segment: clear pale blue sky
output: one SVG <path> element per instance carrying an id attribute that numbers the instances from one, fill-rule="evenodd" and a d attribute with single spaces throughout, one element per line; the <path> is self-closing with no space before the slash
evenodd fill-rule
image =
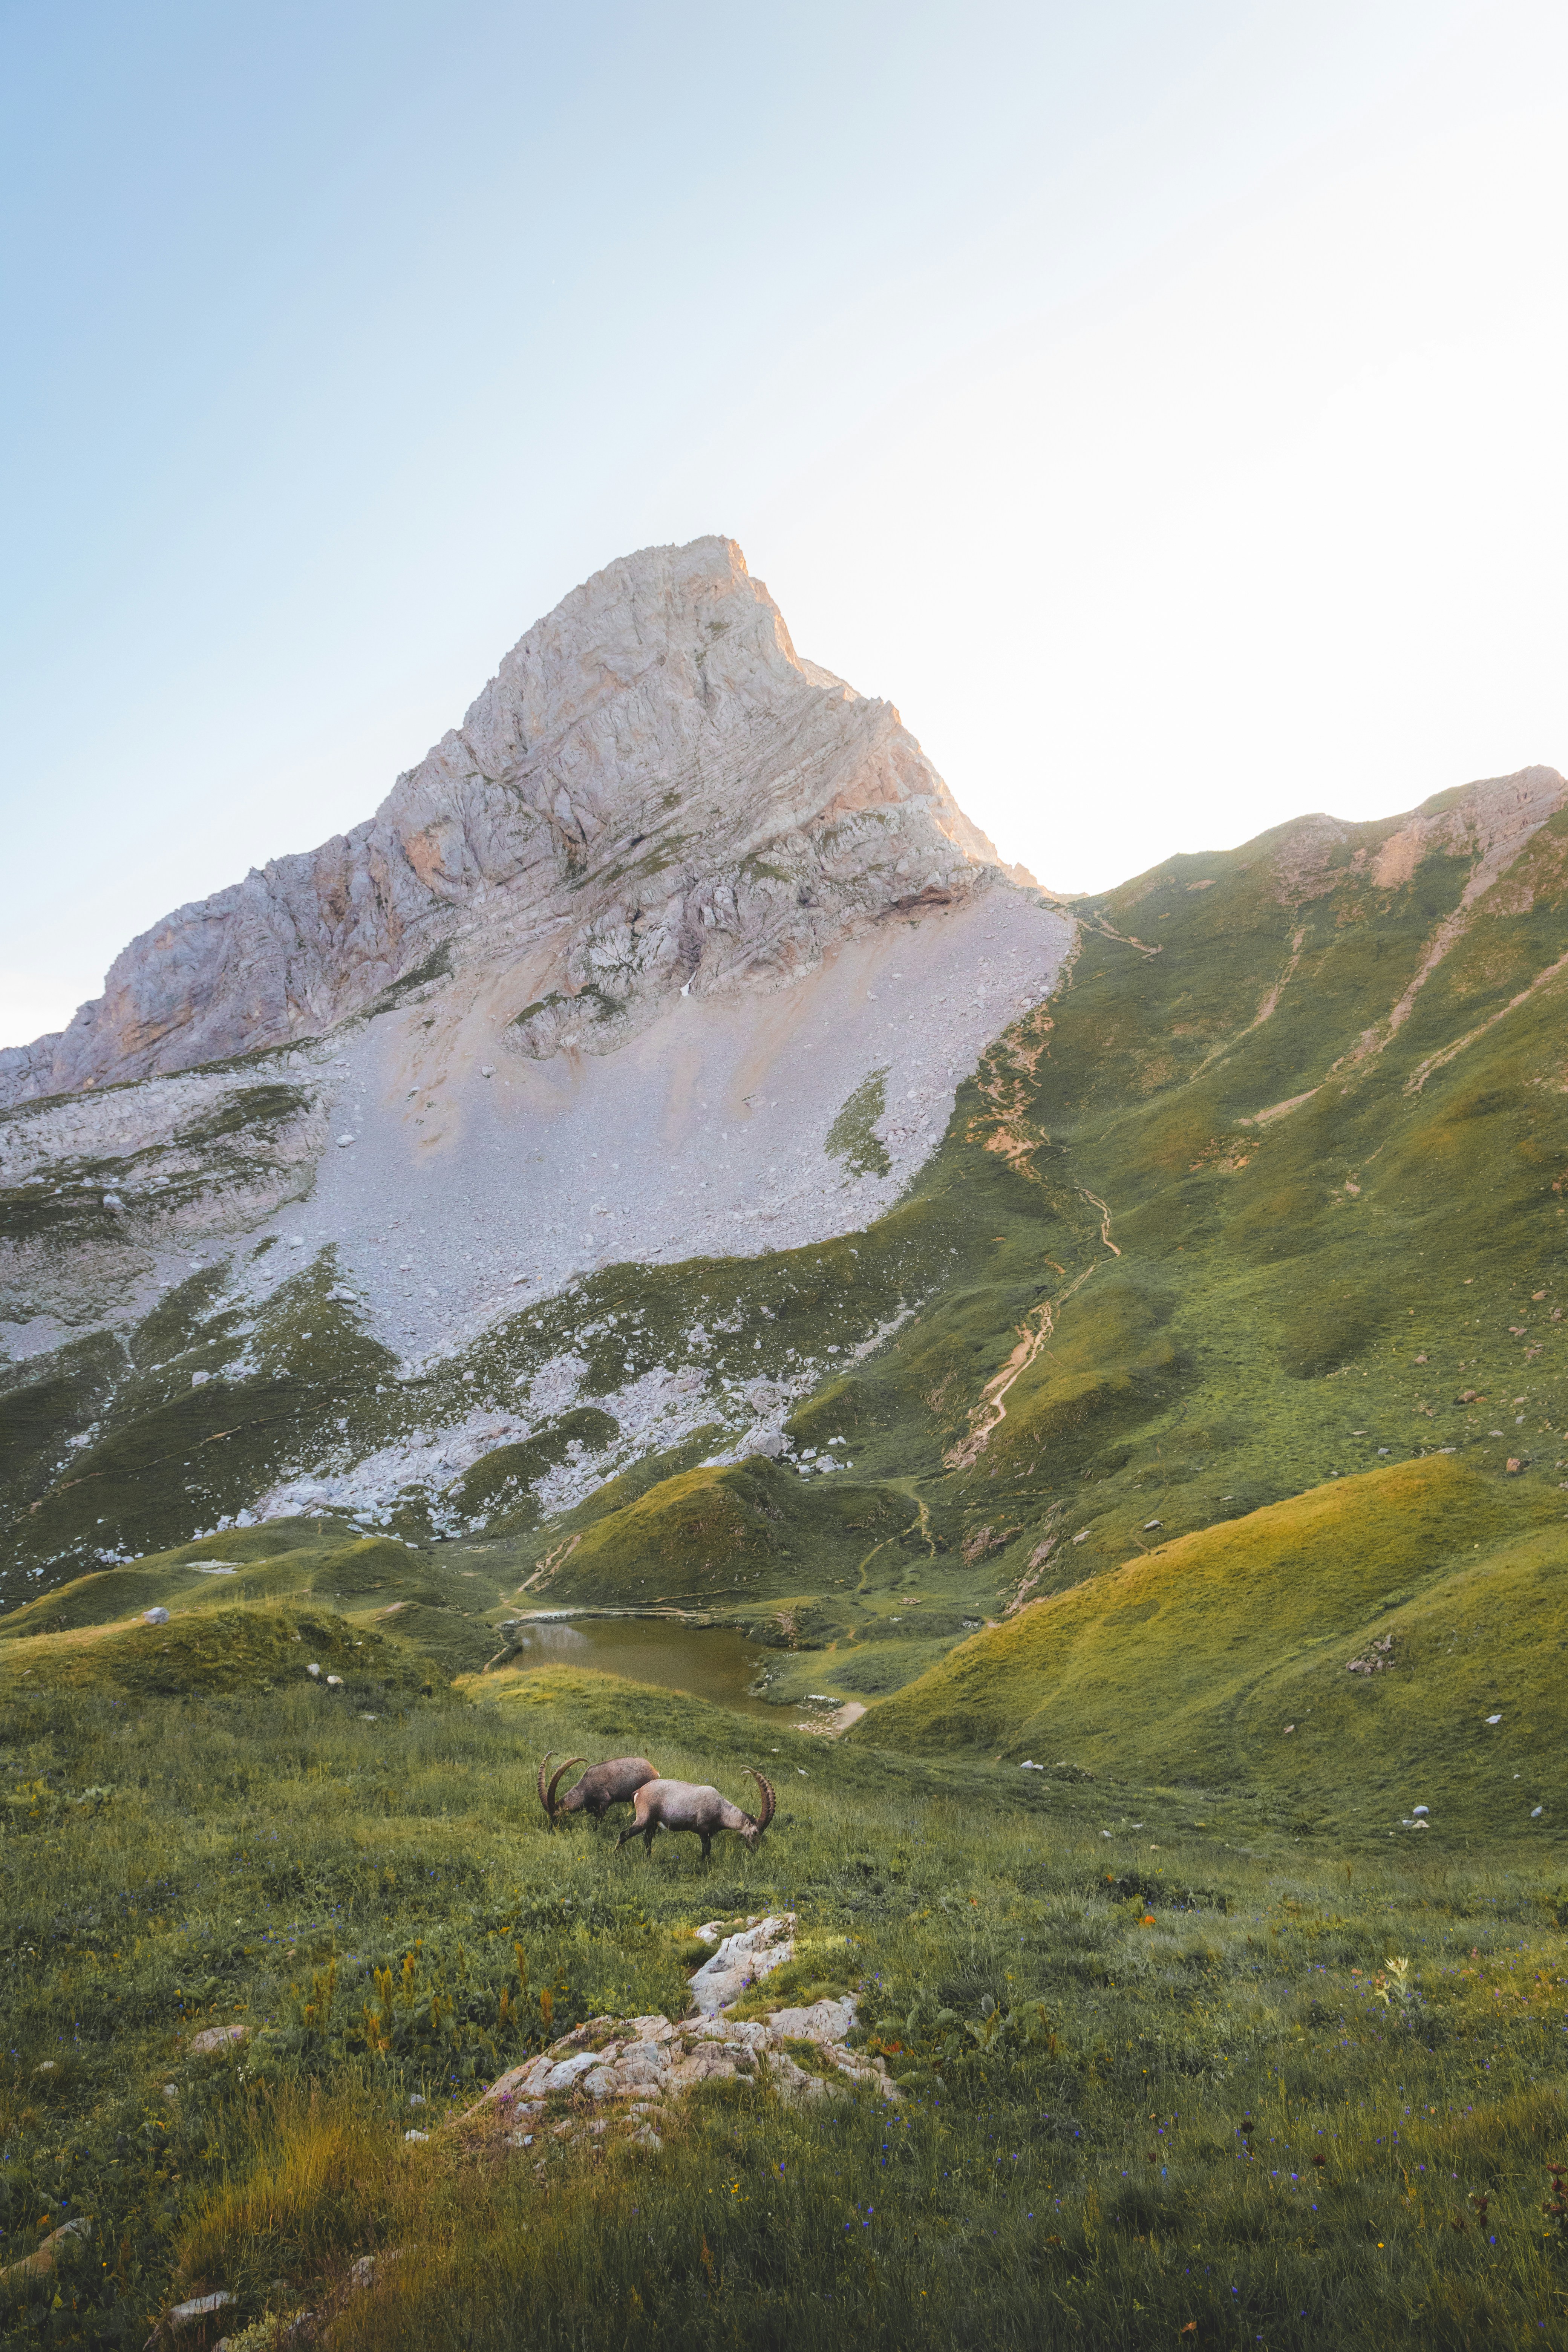
<path id="1" fill-rule="evenodd" d="M 1534 757 L 1568 763 L 1563 707 L 1568 11 L 1533 0 L 1131 0 L 734 5 L 230 5 L 2 4 L 0 20 L 2 575 L 0 774 L 5 824 L 0 1043 L 59 1024 L 127 939 L 172 907 L 358 821 L 463 709 L 522 628 L 595 568 L 636 545 L 728 530 L 779 598 L 800 648 L 900 706 L 975 818 L 1058 887 L 1099 887 L 1176 848 L 1238 838 L 1305 806 L 1370 815 Z"/>

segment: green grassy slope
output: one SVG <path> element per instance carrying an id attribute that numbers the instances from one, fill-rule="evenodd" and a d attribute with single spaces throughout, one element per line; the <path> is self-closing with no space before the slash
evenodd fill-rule
<path id="1" fill-rule="evenodd" d="M 74 1694 L 85 1702 L 114 1694 L 116 1705 L 156 1696 L 201 1698 L 238 1692 L 267 1696 L 283 1685 L 300 1684 L 305 1661 L 318 1665 L 324 1690 L 341 1688 L 343 1704 L 385 1704 L 389 1697 L 432 1691 L 430 1662 L 423 1650 L 332 1612 L 304 1606 L 195 1611 L 154 1626 L 137 1622 L 94 1626 L 90 1633 L 48 1635 L 12 1646 L 0 1655 L 0 1698 L 7 1708 L 45 1691 Z M 338 1676 L 338 1686 L 324 1682 L 329 1674 Z"/>
<path id="2" fill-rule="evenodd" d="M 1311 1829 L 1394 1824 L 1420 1801 L 1441 1834 L 1502 1839 L 1534 1830 L 1559 1834 L 1554 1761 L 1568 1733 L 1568 1531 L 1558 1515 L 1499 1544 L 1499 1528 L 1512 1517 L 1494 1482 L 1441 1455 L 1316 1489 L 1225 1527 L 1197 1532 L 979 1633 L 877 1713 L 876 1738 L 898 1747 L 975 1748 L 1173 1782 L 1289 1788 Z"/>
<path id="3" fill-rule="evenodd" d="M 888 1345 L 820 1390 L 790 1423 L 802 1448 L 840 1439 L 856 1478 L 920 1504 L 920 1521 L 867 1545 L 851 1583 L 821 1541 L 777 1539 L 817 1568 L 819 1682 L 876 1694 L 910 1678 L 911 1609 L 994 1614 L 1309 1489 L 1446 1449 L 1494 1494 L 1481 1555 L 1563 1513 L 1557 1487 L 1565 1466 L 1562 1266 L 1568 1127 L 1559 975 L 1534 986 L 1568 946 L 1568 823 L 1554 818 L 1467 912 L 1460 904 L 1474 861 L 1431 856 L 1405 881 L 1377 889 L 1369 869 L 1393 825 L 1352 828 L 1327 851 L 1310 824 L 1215 857 L 1179 859 L 1082 909 L 1084 942 L 1066 990 L 998 1045 L 964 1094 L 948 1140 L 904 1209 L 859 1240 L 860 1279 L 895 1262 L 919 1308 Z M 526 1556 L 540 1590 L 570 1600 L 597 1511 L 590 1501 L 566 1531 L 546 1526 Z M 592 1591 L 635 1591 L 648 1570 L 640 1528 L 619 1517 L 596 1526 Z M 1388 1024 L 1442 935 L 1448 942 L 1397 1027 Z M 1385 1538 L 1375 1484 L 1356 1541 Z M 738 1581 L 750 1536 L 731 1537 Z"/>
<path id="4" fill-rule="evenodd" d="M 178 2299 L 231 2294 L 205 2336 L 323 2309 L 325 2346 L 618 2348 L 1040 2346 L 1258 2341 L 1279 2348 L 1511 2346 L 1551 2340 L 1563 2289 L 1543 2167 L 1563 2156 L 1563 1990 L 1568 1965 L 1560 1874 L 1369 1840 L 1319 1862 L 1266 1806 L 1222 1798 L 1194 1824 L 1190 1801 L 1156 1787 L 1053 1784 L 963 1758 L 922 1761 L 775 1732 L 664 1691 L 556 1670 L 516 1678 L 493 1706 L 385 1693 L 374 1709 L 319 1692 L 12 1694 L 0 1758 L 0 1930 L 6 2028 L 0 2053 L 0 2267 L 26 2258 L 63 2217 L 92 2220 L 90 2246 L 49 2276 L 0 2278 L 0 2343 L 142 2346 Z M 696 1922 L 789 1905 L 818 1948 L 811 1986 L 859 1985 L 864 2020 L 903 2093 L 801 2112 L 742 2082 L 659 2116 L 660 2152 L 542 2131 L 529 2151 L 476 2147 L 448 2125 L 487 2081 L 584 2017 L 682 2011 Z M 689 1840 L 614 1853 L 615 1824 L 548 1832 L 532 1785 L 541 1750 L 649 1749 L 665 1767 L 736 1788 L 759 1761 L 780 1787 L 778 1817 L 755 1853 L 725 1839 L 705 1866 Z M 343 2291 L 360 2256 L 402 2247 L 367 2294 Z M 215 2059 L 189 2047 L 211 2025 L 243 2027 L 245 2042 Z M 1377 1980 L 1391 1955 L 1409 1958 L 1405 1993 Z"/>

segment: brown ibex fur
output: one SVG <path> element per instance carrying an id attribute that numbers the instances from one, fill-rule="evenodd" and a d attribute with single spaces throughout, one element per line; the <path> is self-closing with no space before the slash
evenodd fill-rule
<path id="1" fill-rule="evenodd" d="M 539 1770 L 538 1789 L 541 1801 L 552 1826 L 560 1816 L 587 1811 L 598 1824 L 614 1805 L 631 1801 L 641 1787 L 658 1780 L 658 1769 L 644 1757 L 633 1756 L 608 1759 L 588 1769 L 563 1798 L 557 1800 L 555 1792 L 562 1777 L 573 1765 L 585 1760 L 578 1756 L 566 1759 L 545 1785 L 552 1751 L 545 1755 Z"/>
<path id="2" fill-rule="evenodd" d="M 715 1787 L 662 1779 L 650 1780 L 638 1789 L 634 1799 L 634 1824 L 617 1839 L 616 1850 L 639 1834 L 644 1838 L 646 1851 L 650 1852 L 655 1832 L 660 1828 L 671 1832 L 689 1832 L 700 1837 L 703 1860 L 710 1856 L 712 1839 L 721 1829 L 737 1832 L 752 1849 L 772 1821 L 775 1808 L 774 1791 L 768 1780 L 752 1768 L 746 1768 L 763 1792 L 760 1815 L 754 1818 L 722 1796 Z"/>

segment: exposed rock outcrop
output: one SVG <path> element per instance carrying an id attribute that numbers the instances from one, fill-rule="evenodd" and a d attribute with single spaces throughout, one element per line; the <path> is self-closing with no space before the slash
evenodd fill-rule
<path id="1" fill-rule="evenodd" d="M 516 1013 L 509 1043 L 531 1058 L 619 1044 L 663 998 L 785 978 L 814 964 L 847 927 L 910 901 L 940 906 L 1000 869 L 992 844 L 968 821 L 895 709 L 796 656 L 782 615 L 731 541 L 711 537 L 622 558 L 574 592 L 518 643 L 457 729 L 401 778 L 371 821 L 310 852 L 273 861 L 229 889 L 175 911 L 122 950 L 100 997 L 82 1007 L 64 1032 L 0 1053 L 0 1103 L 174 1072 L 225 1055 L 306 1036 L 448 972 L 521 962 L 533 992 Z"/>
<path id="2" fill-rule="evenodd" d="M 532 2147 L 548 2123 L 552 2137 L 567 2140 L 605 2131 L 608 2117 L 616 2116 L 656 2149 L 660 2144 L 650 2122 L 690 2091 L 712 2083 L 769 2083 L 786 2104 L 806 2104 L 858 2085 L 892 2103 L 900 2097 L 879 2053 L 849 2049 L 846 2038 L 857 2023 L 858 1999 L 853 1992 L 742 2021 L 726 2013 L 744 1992 L 795 1954 L 797 1920 L 795 1913 L 753 1917 L 727 1937 L 717 1921 L 694 1931 L 717 1948 L 692 1979 L 691 2014 L 678 2023 L 658 2014 L 628 2019 L 602 2016 L 584 2021 L 538 2055 L 501 2074 L 460 2122 L 499 2121 L 511 2147 Z"/>

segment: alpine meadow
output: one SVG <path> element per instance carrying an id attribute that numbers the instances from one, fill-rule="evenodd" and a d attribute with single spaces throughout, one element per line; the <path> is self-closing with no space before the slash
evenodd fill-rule
<path id="1" fill-rule="evenodd" d="M 66 1032 L 0 1055 L 0 1878 L 8 2011 L 0 2067 L 0 2326 L 5 2344 L 626 2352 L 1173 2346 L 1447 2352 L 1562 2342 L 1568 2332 L 1568 1812 L 1555 1775 L 1568 1727 L 1568 785 L 1544 767 L 1457 789 L 1374 824 L 1310 814 L 1230 851 L 1176 857 L 1104 896 L 1060 899 L 996 856 L 893 710 L 806 659 L 731 541 L 624 558 L 528 632 L 466 717 L 361 828 L 174 916 L 130 947 Z M 579 1772 L 629 1761 L 604 1815 Z"/>

